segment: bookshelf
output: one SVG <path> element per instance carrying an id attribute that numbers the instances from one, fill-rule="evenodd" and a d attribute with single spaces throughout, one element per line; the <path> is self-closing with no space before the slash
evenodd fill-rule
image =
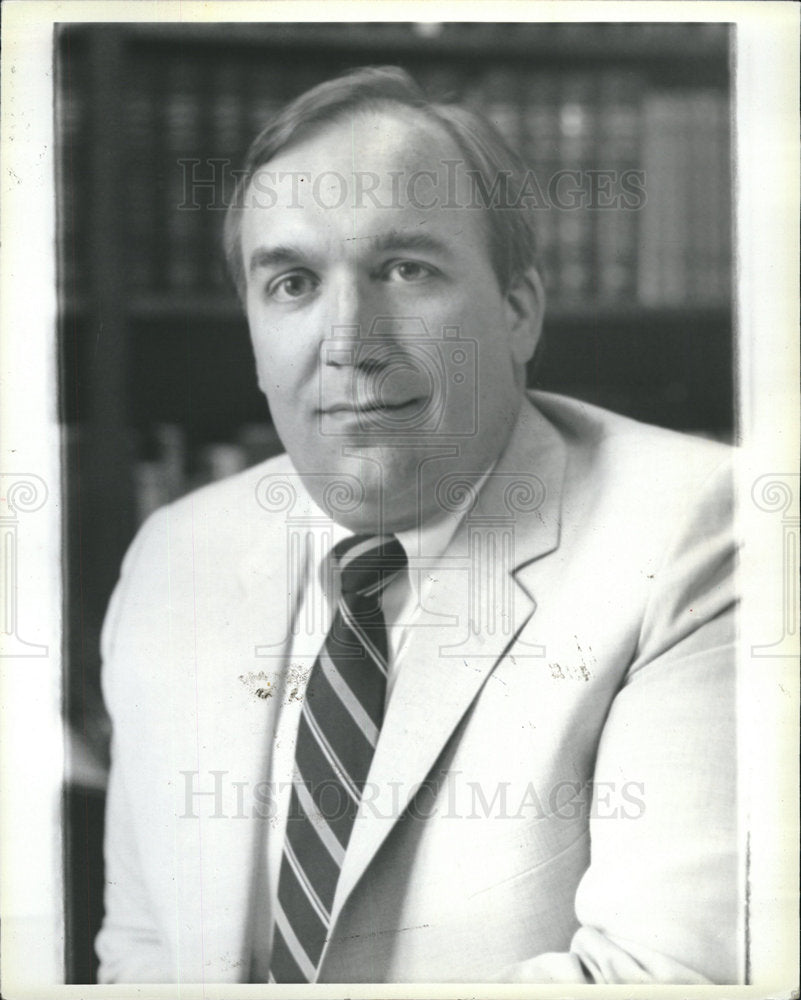
<path id="1" fill-rule="evenodd" d="M 92 945 L 102 907 L 102 773 L 107 760 L 108 725 L 99 697 L 99 631 L 122 556 L 141 518 L 159 502 L 281 449 L 255 381 L 246 323 L 225 274 L 220 243 L 223 208 L 245 148 L 275 107 L 316 83 L 356 65 L 390 63 L 404 65 L 434 98 L 463 100 L 483 110 L 519 146 L 540 188 L 533 192 L 549 301 L 544 344 L 530 371 L 530 384 L 563 392 L 663 425 L 728 439 L 733 427 L 729 31 L 726 24 L 556 24 L 450 23 L 435 25 L 381 22 L 344 24 L 72 24 L 57 31 L 55 54 L 58 155 L 61 394 L 66 482 L 66 714 L 75 742 L 65 802 L 68 900 L 67 957 L 70 982 L 93 982 L 96 966 Z M 580 202 L 573 210 L 554 207 L 547 182 L 561 171 L 579 171 L 580 184 L 562 183 L 562 195 Z M 185 176 L 192 163 L 201 183 L 186 207 Z M 636 205 L 638 175 L 647 200 Z M 620 210 L 620 197 L 633 199 L 636 208 Z"/>

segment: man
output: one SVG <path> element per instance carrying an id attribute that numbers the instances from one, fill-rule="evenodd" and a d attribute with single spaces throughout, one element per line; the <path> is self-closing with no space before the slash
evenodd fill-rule
<path id="1" fill-rule="evenodd" d="M 359 71 L 300 96 L 255 140 L 226 226 L 229 258 L 247 313 L 259 378 L 287 455 L 179 500 L 147 522 L 127 557 L 104 631 L 104 690 L 115 728 L 108 808 L 106 919 L 97 943 L 103 981 L 320 981 L 736 982 L 738 977 L 732 565 L 728 451 L 554 395 L 525 392 L 525 368 L 537 345 L 545 305 L 518 162 L 490 126 L 462 109 L 428 105 L 405 73 L 384 69 Z"/>

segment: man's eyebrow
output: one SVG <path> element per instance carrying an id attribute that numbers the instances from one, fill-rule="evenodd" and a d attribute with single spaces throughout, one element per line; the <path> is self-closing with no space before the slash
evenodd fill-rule
<path id="1" fill-rule="evenodd" d="M 448 256 L 452 255 L 452 251 L 446 242 L 428 233 L 393 229 L 375 236 L 355 237 L 354 241 L 369 243 L 371 252 L 408 251 L 426 251 Z M 248 267 L 249 274 L 254 274 L 258 269 L 290 264 L 296 264 L 307 258 L 300 248 L 290 245 L 277 245 L 272 247 L 264 246 L 256 248 L 251 254 Z"/>
<path id="2" fill-rule="evenodd" d="M 426 232 L 420 231 L 409 231 L 394 229 L 373 237 L 367 237 L 371 242 L 371 249 L 380 252 L 398 250 L 403 251 L 418 250 L 450 255 L 452 251 L 446 242 Z"/>
<path id="3" fill-rule="evenodd" d="M 272 247 L 259 247 L 254 250 L 250 257 L 248 270 L 251 275 L 260 268 L 264 268 L 278 265 L 298 263 L 304 256 L 300 249 L 289 245 L 279 245 Z"/>

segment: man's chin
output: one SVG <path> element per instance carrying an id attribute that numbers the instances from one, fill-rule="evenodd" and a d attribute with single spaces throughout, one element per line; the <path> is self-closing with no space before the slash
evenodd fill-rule
<path id="1" fill-rule="evenodd" d="M 460 449 L 452 443 L 445 444 L 431 435 L 413 442 L 408 439 L 391 441 L 359 440 L 344 442 L 333 439 L 316 439 L 313 448 L 307 446 L 294 463 L 315 503 L 336 522 L 356 533 L 393 533 L 415 528 L 453 509 L 441 495 L 440 485 L 449 481 L 464 462 Z M 470 479 L 478 467 L 462 478 Z"/>
<path id="2" fill-rule="evenodd" d="M 396 456 L 388 455 L 386 445 L 371 445 L 348 446 L 347 454 L 336 456 L 336 450 L 332 448 L 328 458 L 340 458 L 323 472 L 318 468 L 315 472 L 300 473 L 306 488 L 319 508 L 339 524 L 356 533 L 378 534 L 391 533 L 415 526 L 419 520 L 417 509 L 417 469 L 399 467 Z"/>
<path id="3" fill-rule="evenodd" d="M 351 477 L 332 478 L 323 495 L 313 497 L 319 506 L 335 521 L 349 530 L 361 534 L 388 534 L 414 527 L 421 521 L 417 510 L 416 491 L 412 488 L 406 495 L 399 495 L 397 491 L 371 489 L 369 484 L 360 484 L 361 488 L 355 487 Z"/>

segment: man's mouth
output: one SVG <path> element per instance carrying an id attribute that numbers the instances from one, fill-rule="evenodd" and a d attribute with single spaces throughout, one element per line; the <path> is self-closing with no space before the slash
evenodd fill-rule
<path id="1" fill-rule="evenodd" d="M 328 416 L 344 416 L 368 414 L 372 413 L 381 414 L 401 413 L 424 406 L 426 401 L 421 397 L 413 397 L 407 400 L 399 401 L 367 400 L 351 401 L 331 404 L 321 409 L 322 414 Z"/>

